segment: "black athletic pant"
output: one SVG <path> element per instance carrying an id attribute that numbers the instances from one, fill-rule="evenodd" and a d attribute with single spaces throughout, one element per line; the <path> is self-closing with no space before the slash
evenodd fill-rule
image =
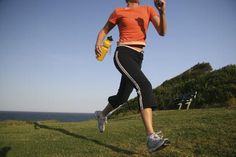
<path id="1" fill-rule="evenodd" d="M 139 106 L 140 110 L 144 109 L 145 108 L 152 108 L 152 109 L 156 108 L 156 104 L 153 96 L 151 83 L 149 81 L 146 77 L 141 70 L 141 66 L 143 59 L 143 53 L 139 52 L 137 52 L 134 50 L 130 48 L 123 46 L 119 46 L 116 50 L 114 56 L 114 62 L 116 67 L 122 75 L 119 89 L 117 94 L 108 98 L 109 103 L 114 107 L 112 108 L 116 108 L 118 107 L 127 101 L 134 87 L 136 89 L 138 97 Z"/>

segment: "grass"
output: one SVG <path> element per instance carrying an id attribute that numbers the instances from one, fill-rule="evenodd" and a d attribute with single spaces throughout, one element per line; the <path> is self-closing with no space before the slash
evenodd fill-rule
<path id="1" fill-rule="evenodd" d="M 6 121 L 0 122 L 0 157 L 75 157 L 123 157 L 127 156 L 136 157 L 142 156 L 147 157 L 151 156 L 166 157 L 193 157 L 197 156 L 208 157 L 236 157 L 236 109 L 206 109 L 174 111 L 157 111 L 153 113 L 154 126 L 163 132 L 171 141 L 171 145 L 163 150 L 149 154 L 146 148 L 146 136 L 140 115 L 136 114 L 131 115 L 109 120 L 105 132 L 101 134 L 97 131 L 95 120 L 74 123 L 51 121 L 34 122 L 12 121 Z"/>

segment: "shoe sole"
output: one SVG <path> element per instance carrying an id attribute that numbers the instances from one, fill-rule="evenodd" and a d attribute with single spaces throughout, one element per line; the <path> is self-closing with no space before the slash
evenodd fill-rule
<path id="1" fill-rule="evenodd" d="M 155 147 L 157 148 L 149 149 L 149 151 L 150 153 L 155 152 L 161 150 L 170 145 L 170 141 L 168 139 L 164 139 L 163 143 L 159 146 Z"/>

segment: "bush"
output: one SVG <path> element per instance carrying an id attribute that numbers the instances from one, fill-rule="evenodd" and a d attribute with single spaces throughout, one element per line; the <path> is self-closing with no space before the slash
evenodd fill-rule
<path id="1" fill-rule="evenodd" d="M 232 108 L 236 108 L 236 98 L 234 97 L 230 99 L 229 99 L 226 104 L 228 106 L 226 107 Z"/>
<path id="2" fill-rule="evenodd" d="M 171 109 L 177 109 L 178 107 L 174 102 L 175 99 L 180 96 L 197 91 L 198 93 L 196 98 L 192 103 L 191 108 L 199 108 L 222 107 L 236 107 L 236 99 L 235 101 L 236 95 L 236 65 L 228 65 L 222 68 L 214 71 L 209 63 L 199 63 L 188 70 L 187 70 L 181 74 L 169 80 L 164 81 L 161 85 L 153 89 L 154 97 L 158 105 L 158 109 L 162 110 Z M 138 102 L 136 97 L 126 103 L 122 109 L 114 114 L 118 114 L 123 112 L 138 111 Z"/>

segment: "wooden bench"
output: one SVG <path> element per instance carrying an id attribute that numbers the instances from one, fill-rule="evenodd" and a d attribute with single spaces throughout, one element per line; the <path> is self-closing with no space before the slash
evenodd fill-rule
<path id="1" fill-rule="evenodd" d="M 185 109 L 189 110 L 189 108 L 193 100 L 194 99 L 195 99 L 197 95 L 197 91 L 189 93 L 188 93 L 180 96 L 175 99 L 174 101 L 179 107 L 179 109 L 180 111 L 183 105 L 187 105 L 187 108 Z"/>

